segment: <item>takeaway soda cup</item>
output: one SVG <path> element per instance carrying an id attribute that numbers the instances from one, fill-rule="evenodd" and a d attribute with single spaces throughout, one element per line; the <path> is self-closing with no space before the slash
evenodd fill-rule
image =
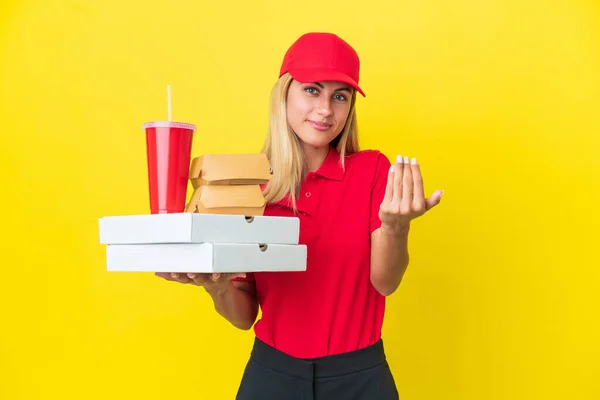
<path id="1" fill-rule="evenodd" d="M 148 122 L 143 125 L 146 137 L 149 193 L 150 209 L 152 214 L 180 213 L 184 212 L 186 200 L 193 135 L 196 130 L 196 126 L 188 123 L 160 121 Z"/>

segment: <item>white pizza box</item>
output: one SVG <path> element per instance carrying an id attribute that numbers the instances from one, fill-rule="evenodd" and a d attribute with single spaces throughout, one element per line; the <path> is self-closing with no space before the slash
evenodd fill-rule
<path id="1" fill-rule="evenodd" d="M 109 216 L 99 218 L 99 234 L 100 244 L 137 244 L 170 243 L 195 243 L 210 242 L 243 243 L 298 244 L 300 223 L 298 217 L 250 216 L 227 214 L 213 214 L 182 212 L 183 213 Z"/>
<path id="2" fill-rule="evenodd" d="M 236 243 L 187 243 L 183 244 L 150 244 L 106 245 L 106 255 L 107 271 L 136 272 L 178 272 L 187 273 L 191 272 L 204 273 L 218 272 L 225 273 L 280 271 L 306 271 L 307 249 L 306 245 L 262 244 Z"/>

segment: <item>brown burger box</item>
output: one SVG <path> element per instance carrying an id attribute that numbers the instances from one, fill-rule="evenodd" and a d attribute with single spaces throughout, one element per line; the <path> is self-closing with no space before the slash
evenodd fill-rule
<path id="1" fill-rule="evenodd" d="M 186 208 L 186 212 L 191 212 L 217 214 L 241 214 L 249 216 L 262 216 L 265 208 L 265 200 L 261 189 L 261 185 L 268 183 L 272 176 L 272 170 L 269 162 L 264 152 L 254 154 L 208 154 L 192 159 L 189 176 L 194 191 Z"/>
<path id="2" fill-rule="evenodd" d="M 189 178 L 194 189 L 201 186 L 224 185 L 259 185 L 268 183 L 272 176 L 272 171 L 269 161 L 264 153 L 254 153 L 252 154 L 209 154 L 200 156 L 193 159 L 190 168 Z"/>

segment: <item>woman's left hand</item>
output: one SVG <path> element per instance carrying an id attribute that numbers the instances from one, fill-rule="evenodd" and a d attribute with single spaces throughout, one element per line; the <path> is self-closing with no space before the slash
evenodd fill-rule
<path id="1" fill-rule="evenodd" d="M 392 232 L 399 233 L 407 231 L 410 224 L 410 221 L 424 214 L 439 203 L 443 194 L 443 190 L 436 190 L 430 198 L 425 198 L 424 194 L 423 181 L 419 165 L 414 157 L 411 161 L 408 157 L 398 156 L 395 164 L 390 169 L 384 198 L 380 206 L 379 217 L 382 223 L 382 227 Z"/>

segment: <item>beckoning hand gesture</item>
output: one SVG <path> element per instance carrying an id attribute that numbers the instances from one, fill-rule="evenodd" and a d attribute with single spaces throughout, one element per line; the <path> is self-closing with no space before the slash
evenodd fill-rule
<path id="1" fill-rule="evenodd" d="M 425 198 L 424 194 L 423 181 L 419 165 L 414 157 L 410 162 L 408 157 L 397 156 L 396 162 L 390 169 L 384 198 L 380 206 L 379 217 L 384 227 L 392 232 L 402 232 L 407 230 L 410 224 L 410 221 L 424 214 L 439 203 L 444 192 L 441 190 L 436 190 L 430 198 Z"/>

